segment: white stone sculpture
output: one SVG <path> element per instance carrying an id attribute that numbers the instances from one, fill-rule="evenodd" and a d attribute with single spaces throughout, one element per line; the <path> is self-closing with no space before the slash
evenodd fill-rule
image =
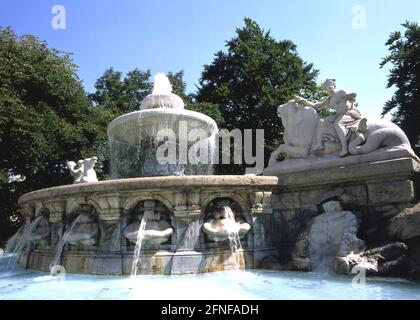
<path id="1" fill-rule="evenodd" d="M 400 147 L 411 151 L 410 143 L 404 132 L 396 125 L 390 122 L 382 120 L 372 121 L 368 121 L 365 117 L 358 123 L 358 128 L 354 137 L 350 142 L 348 149 L 350 154 L 354 155 L 370 153 L 380 148 L 385 148 Z"/>
<path id="2" fill-rule="evenodd" d="M 173 229 L 169 222 L 162 218 L 161 212 L 152 209 L 150 212 L 150 215 L 145 227 L 144 235 L 144 239 L 148 244 L 152 244 L 156 245 L 165 243 L 169 240 L 173 233 Z M 141 221 L 143 218 L 143 213 L 141 213 L 136 216 L 136 221 L 130 224 L 125 228 L 124 233 L 125 238 L 131 242 L 135 244 L 137 242 L 139 229 Z"/>
<path id="3" fill-rule="evenodd" d="M 243 239 L 249 231 L 251 227 L 246 221 L 238 216 L 234 217 L 234 222 L 229 217 L 225 205 L 220 205 L 205 222 L 202 228 L 208 239 L 213 242 L 219 242 L 228 240 L 230 231 L 233 231 L 239 235 L 239 239 Z M 232 227 L 235 230 L 231 230 Z M 220 203 L 224 203 L 223 201 Z"/>
<path id="4" fill-rule="evenodd" d="M 86 213 L 82 213 L 78 219 L 77 223 L 71 231 L 68 236 L 68 242 L 73 245 L 83 245 L 88 246 L 97 245 L 100 234 L 100 230 L 99 225 L 97 219 L 93 214 Z"/>
<path id="5" fill-rule="evenodd" d="M 334 198 L 324 200 L 321 204 L 325 212 L 312 219 L 303 233 L 299 235 L 292 254 L 292 267 L 299 270 L 326 271 L 330 271 L 334 269 L 338 257 L 348 256 L 350 254 L 357 254 L 362 252 L 365 248 L 365 243 L 357 237 L 359 222 L 354 213 L 343 209 L 339 200 Z"/>
<path id="6" fill-rule="evenodd" d="M 356 93 L 347 93 L 346 91 L 342 90 L 335 91 L 336 87 L 336 79 L 327 79 L 323 85 L 324 90 L 330 95 L 324 102 L 316 103 L 311 102 L 301 97 L 296 97 L 296 101 L 314 109 L 325 107 L 335 110 L 335 114 L 327 117 L 321 120 L 321 124 L 332 127 L 334 128 L 334 132 L 340 144 L 340 157 L 347 155 L 348 151 L 346 137 L 346 128 L 361 119 L 361 114 L 355 107 L 358 105 L 355 103 Z M 317 142 L 313 147 L 313 151 L 323 150 L 322 139 L 322 131 L 318 129 L 318 137 Z"/>
<path id="7" fill-rule="evenodd" d="M 51 232 L 51 228 L 48 217 L 47 216 L 43 216 L 37 227 L 35 229 L 28 237 L 28 241 L 29 241 L 34 244 L 38 245 L 42 248 L 46 248 L 48 246 L 50 238 Z"/>
<path id="8" fill-rule="evenodd" d="M 96 157 L 92 157 L 82 160 L 78 160 L 77 164 L 73 161 L 67 161 L 66 165 L 74 179 L 74 184 L 80 183 L 91 182 L 96 182 L 98 181 L 96 173 L 94 167 L 97 162 L 98 158 Z"/>
<path id="9" fill-rule="evenodd" d="M 412 150 L 408 139 L 404 132 L 396 125 L 388 121 L 382 120 L 371 120 L 361 117 L 360 113 L 355 107 L 355 93 L 348 94 L 343 90 L 335 91 L 335 80 L 329 79 L 324 83 L 324 87 L 331 95 L 324 102 L 312 103 L 303 98 L 298 97 L 278 107 L 277 112 L 282 121 L 284 128 L 283 140 L 284 144 L 280 145 L 272 154 L 269 161 L 269 166 L 264 174 L 274 174 L 278 172 L 294 170 L 299 166 L 300 170 L 317 169 L 324 167 L 313 163 L 329 160 L 327 167 L 335 165 L 346 165 L 363 161 L 367 162 L 383 160 L 406 156 L 411 156 L 418 161 L 418 158 Z M 322 118 L 318 115 L 315 109 L 324 106 L 337 111 L 334 115 Z M 297 159 L 301 161 L 279 165 L 280 160 Z M 354 155 L 367 155 L 364 159 L 360 158 L 349 160 Z"/>

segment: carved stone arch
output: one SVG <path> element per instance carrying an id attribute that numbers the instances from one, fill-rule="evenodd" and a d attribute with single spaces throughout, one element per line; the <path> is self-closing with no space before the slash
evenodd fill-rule
<path id="1" fill-rule="evenodd" d="M 43 214 L 45 214 L 49 217 L 51 213 L 51 209 L 46 205 L 43 205 L 38 208 L 37 209 L 34 216 L 37 217 Z"/>
<path id="2" fill-rule="evenodd" d="M 25 205 L 21 207 L 20 214 L 22 215 L 25 220 L 30 219 L 35 215 L 36 207 L 35 205 L 31 204 L 25 204 Z"/>
<path id="3" fill-rule="evenodd" d="M 66 208 L 68 209 L 65 215 L 65 216 L 64 220 L 65 224 L 71 224 L 78 215 L 82 213 L 88 213 L 88 215 L 95 219 L 96 222 L 99 223 L 99 217 L 100 209 L 97 204 L 92 201 L 87 201 L 87 199 L 80 199 L 79 201 L 75 201 L 73 205 Z M 94 209 L 94 212 L 84 212 L 84 210 L 82 206 L 87 206 L 85 205 L 90 206 Z"/>
<path id="4" fill-rule="evenodd" d="M 230 198 L 236 202 L 241 208 L 244 213 L 249 211 L 248 204 L 246 200 L 241 196 L 235 193 L 229 192 L 214 192 L 216 193 L 212 193 L 204 199 L 201 203 L 201 207 L 204 209 L 214 200 L 218 198 Z"/>
<path id="5" fill-rule="evenodd" d="M 44 209 L 48 209 L 48 208 L 45 202 L 43 201 L 39 202 L 36 202 L 33 209 L 33 217 L 35 217 L 39 216 L 40 212 Z"/>
<path id="6" fill-rule="evenodd" d="M 99 215 L 101 211 L 100 207 L 94 200 L 90 199 L 81 198 L 76 200 L 74 198 L 71 204 L 66 206 L 66 211 L 65 215 L 68 217 L 74 214 L 75 210 L 77 210 L 82 205 L 91 205 L 95 210 L 98 215 Z"/>
<path id="7" fill-rule="evenodd" d="M 50 208 L 49 208 L 48 204 L 43 201 L 39 202 L 36 202 L 33 206 L 32 216 L 35 217 L 39 216 L 39 215 L 43 210 L 47 210 L 51 212 Z"/>
<path id="8" fill-rule="evenodd" d="M 92 198 L 89 197 L 85 199 L 85 203 L 81 203 L 83 204 L 87 204 L 92 205 L 95 209 L 97 215 L 99 216 L 101 213 L 102 212 L 100 204 Z"/>
<path id="9" fill-rule="evenodd" d="M 134 209 L 139 202 L 142 201 L 149 200 L 152 198 L 152 194 L 150 193 L 144 193 L 140 195 L 128 196 L 125 198 L 123 209 L 124 209 L 124 213 L 127 213 Z"/>
<path id="10" fill-rule="evenodd" d="M 155 200 L 159 201 L 165 205 L 170 212 L 174 211 L 173 210 L 173 204 L 166 198 L 159 195 L 154 194 L 150 193 L 146 193 L 148 194 L 137 195 L 133 197 L 128 197 L 125 202 L 124 209 L 125 213 L 129 213 L 132 210 L 137 206 L 139 202 L 144 201 L 151 200 Z"/>
<path id="11" fill-rule="evenodd" d="M 202 205 L 201 206 L 204 213 L 205 214 L 208 206 L 211 202 L 217 199 L 230 199 L 232 200 L 240 207 L 241 213 L 245 219 L 248 223 L 252 224 L 252 219 L 248 205 L 248 202 L 241 196 L 235 193 L 229 192 L 215 192 L 217 193 L 212 193 L 202 201 Z"/>
<path id="12" fill-rule="evenodd" d="M 64 199 L 55 199 L 48 201 L 42 202 L 42 205 L 46 207 L 49 211 L 50 212 L 50 216 L 49 218 L 50 222 L 61 222 L 63 217 L 64 217 L 66 208 L 66 200 Z"/>
<path id="13" fill-rule="evenodd" d="M 73 213 L 75 209 L 79 207 L 82 202 L 84 202 L 85 201 L 81 199 L 77 199 L 71 198 L 72 199 L 67 199 L 66 203 L 66 207 L 64 216 L 68 216 L 71 215 L 72 211 Z"/>

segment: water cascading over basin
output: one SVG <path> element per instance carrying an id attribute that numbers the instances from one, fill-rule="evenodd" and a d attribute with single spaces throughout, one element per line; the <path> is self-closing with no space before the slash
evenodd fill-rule
<path id="1" fill-rule="evenodd" d="M 141 101 L 140 110 L 123 115 L 113 120 L 108 126 L 108 139 L 110 148 L 111 172 L 113 179 L 153 176 L 159 176 L 208 175 L 213 173 L 211 161 L 214 155 L 218 129 L 214 120 L 204 114 L 184 109 L 184 103 L 180 97 L 172 93 L 172 87 L 167 77 L 163 74 L 156 74 L 153 92 Z"/>
<path id="2" fill-rule="evenodd" d="M 111 155 L 112 180 L 78 183 L 34 191 L 20 196 L 19 205 L 32 234 L 27 237 L 15 236 L 15 240 L 22 239 L 17 260 L 22 267 L 52 272 L 64 266 L 66 273 L 80 273 L 110 275 L 179 274 L 234 270 L 258 267 L 265 258 L 277 254 L 266 229 L 272 213 L 271 202 L 271 189 L 278 184 L 277 178 L 253 176 L 222 176 L 212 175 L 212 157 L 217 149 L 218 129 L 214 120 L 201 113 L 185 110 L 183 100 L 173 93 L 168 78 L 163 74 L 155 76 L 154 92 L 143 99 L 139 111 L 126 114 L 115 119 L 107 126 Z M 38 224 L 37 218 L 41 216 L 47 217 Z"/>

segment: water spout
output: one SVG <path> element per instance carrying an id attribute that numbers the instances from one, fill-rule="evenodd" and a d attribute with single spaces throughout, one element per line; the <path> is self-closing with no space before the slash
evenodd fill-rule
<path id="1" fill-rule="evenodd" d="M 12 252 L 13 253 L 20 255 L 26 245 L 27 242 L 29 237 L 35 230 L 38 226 L 41 221 L 44 217 L 45 216 L 40 216 L 36 218 L 30 223 L 26 223 L 21 236 L 19 238 Z"/>
<path id="2" fill-rule="evenodd" d="M 1 259 L 6 261 L 6 264 L 1 263 L 2 265 L 6 265 L 6 267 L 3 266 L 1 272 L 11 272 L 15 270 L 22 252 L 26 245 L 30 236 L 31 236 L 38 226 L 41 220 L 45 217 L 41 215 L 36 218 L 30 223 L 28 219 L 26 222 L 17 232 L 14 236 L 9 239 L 6 245 L 6 254 L 1 257 Z"/>
<path id="3" fill-rule="evenodd" d="M 57 250 L 55 255 L 50 265 L 50 271 L 55 266 L 59 264 L 64 246 L 67 243 L 70 236 L 75 226 L 76 226 L 80 219 L 82 215 L 78 215 L 73 221 L 67 231 L 65 231 L 57 246 Z"/>
<path id="4" fill-rule="evenodd" d="M 215 121 L 202 113 L 186 110 L 182 98 L 172 92 L 172 86 L 166 74 L 156 74 L 153 92 L 142 100 L 139 106 L 140 110 L 123 115 L 115 119 L 109 124 L 107 129 L 110 151 L 111 173 L 112 179 L 130 178 L 152 176 L 159 176 L 208 175 L 213 173 L 213 164 L 218 163 L 218 129 Z"/>
<path id="5" fill-rule="evenodd" d="M 15 234 L 10 238 L 8 240 L 6 244 L 5 251 L 6 254 L 12 254 L 16 247 L 19 240 L 25 229 L 26 228 L 28 227 L 28 222 L 25 222 L 25 224 L 21 226 Z"/>
<path id="6" fill-rule="evenodd" d="M 234 257 L 234 264 L 235 262 L 234 269 L 236 270 L 240 269 L 240 262 L 237 256 L 237 251 L 242 248 L 238 231 L 238 228 L 236 223 L 234 214 L 230 206 L 224 206 L 224 210 L 227 218 L 224 222 L 228 237 L 229 244 L 232 254 Z"/>
<path id="7" fill-rule="evenodd" d="M 172 85 L 171 85 L 168 77 L 163 73 L 157 73 L 154 77 L 154 86 L 152 94 L 157 95 L 168 95 L 172 93 Z"/>
<path id="8" fill-rule="evenodd" d="M 145 233 L 145 232 L 147 221 L 149 217 L 150 212 L 149 210 L 145 210 L 143 217 L 141 221 L 137 235 L 137 239 L 135 248 L 134 252 L 132 268 L 131 272 L 131 276 L 136 276 L 138 271 L 140 262 L 141 254 Z"/>

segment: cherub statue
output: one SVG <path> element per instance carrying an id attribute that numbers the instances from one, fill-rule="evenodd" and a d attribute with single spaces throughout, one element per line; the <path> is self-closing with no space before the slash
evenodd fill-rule
<path id="1" fill-rule="evenodd" d="M 68 170 L 69 168 L 70 173 L 73 177 L 74 181 L 74 183 L 80 183 L 84 172 L 83 164 L 82 160 L 78 160 L 77 164 L 73 161 L 69 161 L 66 163 Z"/>
<path id="2" fill-rule="evenodd" d="M 98 181 L 94 167 L 97 162 L 98 158 L 96 157 L 93 157 L 82 160 L 78 160 L 77 164 L 73 161 L 67 161 L 66 165 L 74 179 L 74 184 L 78 183 L 91 182 L 96 182 Z"/>

